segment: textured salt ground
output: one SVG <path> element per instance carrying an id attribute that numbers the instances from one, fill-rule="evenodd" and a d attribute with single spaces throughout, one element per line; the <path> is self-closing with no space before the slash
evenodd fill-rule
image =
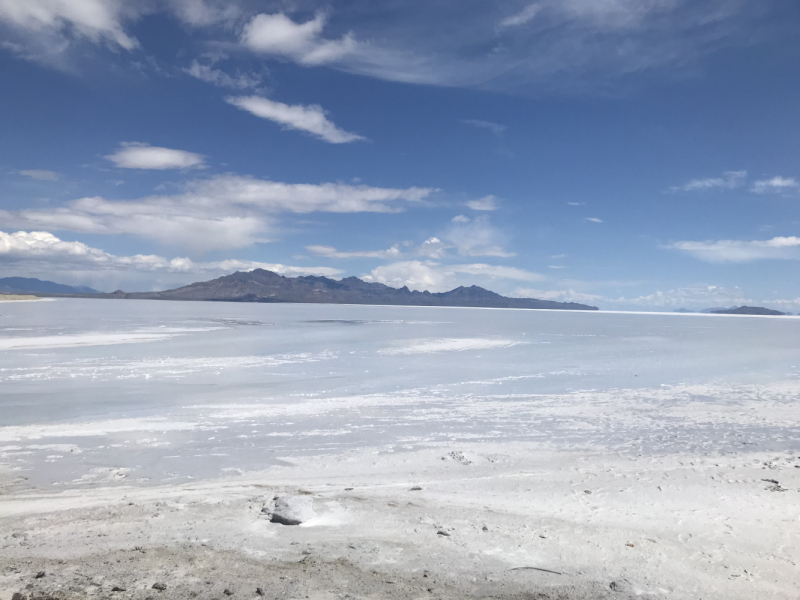
<path id="1" fill-rule="evenodd" d="M 791 453 L 741 453 L 721 455 L 622 456 L 606 452 L 582 453 L 552 452 L 512 443 L 443 445 L 412 452 L 358 451 L 335 456 L 291 460 L 292 464 L 234 478 L 160 487 L 97 487 L 90 490 L 42 491 L 7 473 L 0 494 L 0 600 L 15 593 L 81 598 L 226 598 L 225 588 L 236 598 L 255 598 L 259 586 L 268 598 L 557 598 L 566 599 L 647 597 L 678 599 L 796 599 L 800 593 L 800 457 Z M 296 528 L 273 523 L 260 511 L 276 494 L 308 494 L 319 517 Z M 168 584 L 163 593 L 151 588 L 158 581 Z"/>

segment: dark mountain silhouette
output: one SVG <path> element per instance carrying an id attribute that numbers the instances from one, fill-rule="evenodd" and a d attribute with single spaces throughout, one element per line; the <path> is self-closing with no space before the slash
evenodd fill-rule
<path id="1" fill-rule="evenodd" d="M 0 278 L 0 293 L 24 293 L 28 294 L 33 293 L 72 294 L 95 294 L 100 292 L 85 286 L 70 286 L 49 281 L 45 281 L 34 278 L 14 277 L 8 277 L 6 278 Z"/>
<path id="2" fill-rule="evenodd" d="M 270 303 L 313 303 L 391 305 L 477 307 L 545 309 L 597 310 L 596 307 L 575 303 L 566 303 L 534 299 L 505 297 L 477 286 L 460 287 L 448 292 L 438 293 L 411 291 L 407 287 L 395 288 L 379 283 L 370 283 L 355 277 L 350 277 L 339 281 L 320 276 L 286 277 L 261 268 L 250 272 L 238 272 L 209 281 L 196 283 L 172 290 L 144 293 L 127 293 L 119 291 L 101 297 L 138 299 L 257 302 Z"/>
<path id="3" fill-rule="evenodd" d="M 786 314 L 782 312 L 762 307 L 757 307 L 741 306 L 728 309 L 721 309 L 710 311 L 714 314 L 746 315 L 761 315 L 782 316 Z"/>

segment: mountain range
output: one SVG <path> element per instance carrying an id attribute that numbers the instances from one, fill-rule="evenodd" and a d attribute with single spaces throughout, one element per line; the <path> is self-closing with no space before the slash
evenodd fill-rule
<path id="1" fill-rule="evenodd" d="M 598 310 L 593 306 L 534 299 L 506 297 L 477 286 L 459 287 L 451 291 L 438 293 L 411 291 L 408 287 L 396 288 L 379 283 L 367 282 L 355 277 L 338 280 L 320 276 L 287 277 L 267 270 L 258 269 L 248 272 L 238 272 L 209 281 L 199 282 L 175 289 L 156 292 L 127 292 L 101 293 L 87 287 L 75 287 L 25 278 L 12 278 L 0 279 L 0 286 L 7 281 L 6 287 L 0 287 L 0 293 L 34 293 L 38 295 L 124 299 L 134 299 L 279 303 L 307 303 L 431 306 L 580 310 Z"/>
<path id="2" fill-rule="evenodd" d="M 379 283 L 366 282 L 356 277 L 335 280 L 320 276 L 286 277 L 261 268 L 248 272 L 238 272 L 209 281 L 195 283 L 179 288 L 162 292 L 130 293 L 120 291 L 107 295 L 120 298 L 176 300 L 257 302 L 268 303 L 311 303 L 389 305 L 514 308 L 541 309 L 598 310 L 593 306 L 534 299 L 506 297 L 477 286 L 459 287 L 451 291 L 438 293 L 412 291 L 405 286 L 399 289 Z"/>

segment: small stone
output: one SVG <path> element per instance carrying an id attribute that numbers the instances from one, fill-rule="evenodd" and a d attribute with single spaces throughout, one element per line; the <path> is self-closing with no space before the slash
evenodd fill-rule
<path id="1" fill-rule="evenodd" d="M 264 591 L 261 587 L 257 587 L 255 593 L 259 596 L 264 596 Z"/>
<path id="2" fill-rule="evenodd" d="M 46 574 L 45 571 L 40 571 L 35 575 L 35 579 L 40 579 L 44 577 L 45 577 Z"/>
<path id="3" fill-rule="evenodd" d="M 113 586 L 111 591 L 114 592 L 125 592 L 126 590 L 126 588 L 119 586 Z"/>
<path id="4" fill-rule="evenodd" d="M 154 584 L 153 583 L 152 589 L 154 589 L 160 591 L 164 591 L 167 589 L 167 585 L 164 583 L 159 582 Z"/>
<path id="5" fill-rule="evenodd" d="M 621 579 L 610 582 L 609 588 L 614 592 L 619 593 L 632 593 L 633 591 L 631 584 L 625 579 Z"/>
<path id="6" fill-rule="evenodd" d="M 422 487 L 418 486 L 414 486 L 408 491 L 422 491 Z"/>
<path id="7" fill-rule="evenodd" d="M 299 525 L 317 516 L 313 509 L 313 499 L 307 496 L 281 496 L 275 498 L 272 507 L 266 507 L 261 511 L 271 514 L 271 521 L 285 525 Z"/>
<path id="8" fill-rule="evenodd" d="M 443 536 L 450 537 L 450 534 L 447 532 L 443 530 L 439 530 L 438 529 L 437 534 Z"/>
<path id="9" fill-rule="evenodd" d="M 485 525 L 482 526 L 482 531 L 487 532 L 489 530 L 487 526 Z"/>
<path id="10" fill-rule="evenodd" d="M 227 587 L 223 592 L 226 596 L 230 596 L 234 595 L 234 591 L 233 591 Z"/>
<path id="11" fill-rule="evenodd" d="M 27 600 L 27 596 L 18 592 L 17 592 L 12 595 L 11 600 Z"/>

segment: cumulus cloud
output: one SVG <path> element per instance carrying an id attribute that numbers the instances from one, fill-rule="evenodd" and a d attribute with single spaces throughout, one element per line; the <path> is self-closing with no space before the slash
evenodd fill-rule
<path id="1" fill-rule="evenodd" d="M 517 268 L 482 264 L 443 265 L 435 261 L 422 261 L 414 260 L 398 262 L 378 267 L 362 278 L 366 281 L 382 283 L 394 287 L 406 286 L 412 290 L 436 292 L 448 291 L 460 285 L 471 285 L 476 279 L 488 281 L 499 280 L 536 281 L 544 278 L 540 274 Z"/>
<path id="2" fill-rule="evenodd" d="M 500 27 L 511 27 L 523 25 L 535 18 L 542 8 L 539 4 L 531 4 L 515 14 L 505 18 L 499 22 Z"/>
<path id="3" fill-rule="evenodd" d="M 343 259 L 352 258 L 381 258 L 383 259 L 400 257 L 401 252 L 397 245 L 385 250 L 369 251 L 358 251 L 346 252 L 338 251 L 335 247 L 320 245 L 305 246 L 307 251 L 314 255 L 329 258 Z"/>
<path id="4" fill-rule="evenodd" d="M 501 136 L 506 130 L 508 126 L 488 121 L 473 119 L 467 119 L 462 121 L 463 123 L 471 125 L 478 128 L 486 129 L 490 131 L 496 136 Z"/>
<path id="5" fill-rule="evenodd" d="M 247 48 L 257 53 L 289 59 L 307 66 L 311 66 L 334 62 L 339 60 L 356 49 L 357 43 L 351 33 L 338 40 L 328 40 L 321 37 L 327 18 L 326 13 L 319 13 L 311 20 L 298 24 L 281 12 L 275 14 L 260 14 L 252 18 L 244 27 L 241 37 L 241 43 Z"/>
<path id="6" fill-rule="evenodd" d="M 232 75 L 209 65 L 201 64 L 195 59 L 191 65 L 182 70 L 193 77 L 219 87 L 235 89 L 241 90 L 257 88 L 261 83 L 261 77 L 252 73 L 248 74 L 237 71 Z"/>
<path id="7" fill-rule="evenodd" d="M 728 190 L 737 188 L 743 185 L 747 175 L 747 171 L 725 171 L 722 177 L 699 179 L 694 179 L 683 185 L 670 187 L 668 191 L 677 192 L 685 192 L 715 190 Z"/>
<path id="8" fill-rule="evenodd" d="M 65 270 L 117 271 L 156 272 L 217 276 L 237 271 L 246 271 L 261 268 L 284 274 L 336 276 L 342 272 L 337 269 L 326 267 L 299 267 L 253 261 L 229 260 L 210 262 L 195 262 L 188 258 L 177 258 L 169 259 L 155 255 L 117 256 L 76 241 L 63 241 L 49 232 L 39 231 L 18 231 L 14 233 L 0 232 L 0 264 L 6 269 L 13 267 L 36 267 L 39 271 L 52 272 L 56 276 Z"/>
<path id="9" fill-rule="evenodd" d="M 111 234 L 129 234 L 198 251 L 244 247 L 267 240 L 265 236 L 279 213 L 337 212 L 397 212 L 403 208 L 393 205 L 399 201 L 418 202 L 434 191 L 429 188 L 396 189 L 334 183 L 314 184 L 291 184 L 234 175 L 221 175 L 216 177 L 188 182 L 181 193 L 126 201 L 110 200 L 99 197 L 81 198 L 56 208 L 0 211 L 0 226 L 32 229 L 65 230 L 86 233 Z"/>
<path id="10" fill-rule="evenodd" d="M 466 204 L 469 209 L 480 211 L 495 211 L 498 207 L 498 199 L 493 195 L 488 195 L 479 199 L 468 201 Z"/>
<path id="11" fill-rule="evenodd" d="M 744 241 L 740 240 L 694 241 L 681 241 L 665 246 L 668 248 L 685 252 L 696 258 L 708 262 L 716 263 L 733 262 L 747 262 L 768 259 L 800 259 L 800 237 L 788 236 L 790 237 L 777 237 L 767 240 Z"/>
<path id="12" fill-rule="evenodd" d="M 454 247 L 460 256 L 479 256 L 512 257 L 516 254 L 507 252 L 502 247 L 507 238 L 492 225 L 487 216 L 479 216 L 467 222 L 459 221 L 453 222 L 440 236 L 453 247 Z"/>
<path id="13" fill-rule="evenodd" d="M 783 193 L 796 190 L 800 187 L 800 183 L 794 178 L 786 178 L 779 176 L 777 176 L 770 179 L 757 181 L 752 186 L 751 191 L 756 194 L 777 193 Z"/>
<path id="14" fill-rule="evenodd" d="M 227 102 L 258 117 L 273 121 L 288 129 L 304 131 L 330 143 L 337 144 L 352 142 L 367 139 L 362 136 L 339 129 L 336 125 L 327 118 L 326 112 L 320 105 L 289 105 L 257 96 L 226 97 Z"/>
<path id="15" fill-rule="evenodd" d="M 105 157 L 120 168 L 160 170 L 194 168 L 200 168 L 204 166 L 204 159 L 202 155 L 182 150 L 151 146 L 145 143 L 133 142 L 123 142 L 116 152 Z"/>
<path id="16" fill-rule="evenodd" d="M 31 170 L 22 170 L 18 171 L 19 174 L 33 179 L 44 181 L 58 181 L 60 178 L 60 174 L 54 171 L 37 169 L 33 169 Z"/>

